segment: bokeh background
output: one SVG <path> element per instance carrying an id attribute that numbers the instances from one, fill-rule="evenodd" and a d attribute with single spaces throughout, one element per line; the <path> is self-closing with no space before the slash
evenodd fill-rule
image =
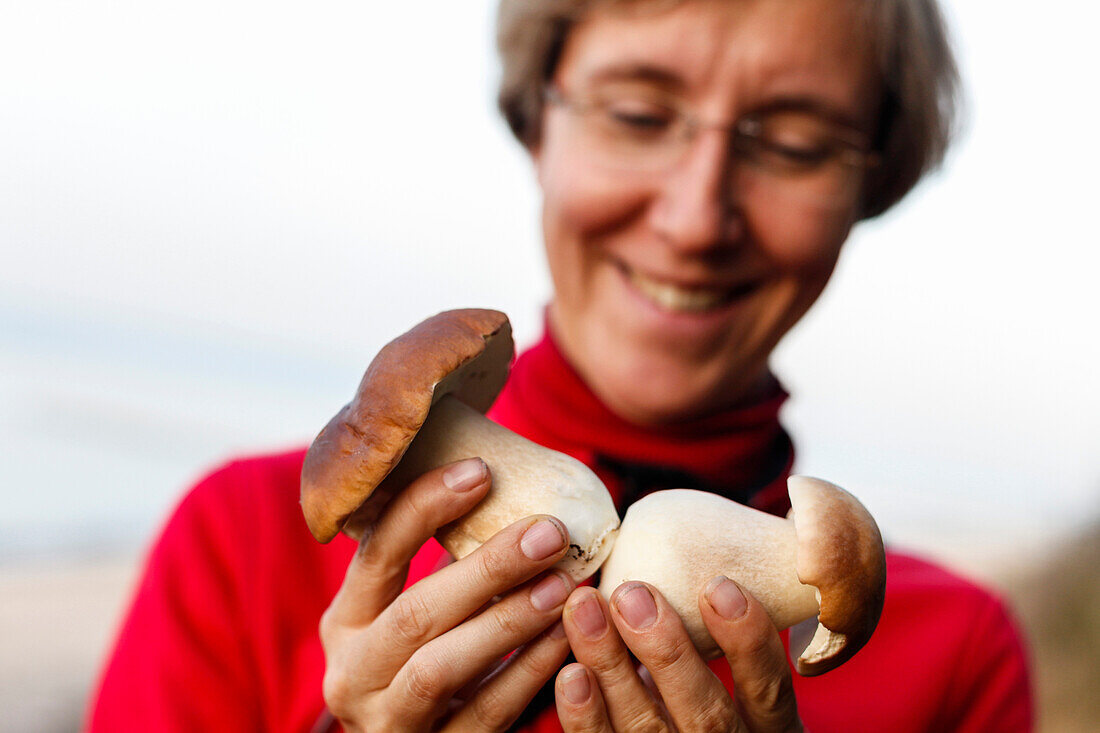
<path id="1" fill-rule="evenodd" d="M 417 3 L 118 0 L 40 0 L 0 4 L 0 655 L 0 731 L 73 730 L 145 548 L 181 492 L 204 470 L 231 456 L 304 444 L 351 394 L 366 363 L 383 343 L 429 314 L 451 307 L 486 306 L 510 313 L 521 345 L 537 338 L 549 289 L 537 230 L 537 195 L 528 163 L 494 112 L 493 0 Z M 862 497 L 892 543 L 931 555 L 1007 594 L 1031 634 L 1044 730 L 1088 730 L 1100 714 L 1100 577 L 1092 563 L 1100 558 L 1100 237 L 1096 229 L 1098 6 L 1063 0 L 991 3 L 946 1 L 968 93 L 967 123 L 946 168 L 893 212 L 856 230 L 828 292 L 777 353 L 773 366 L 794 396 L 783 414 L 799 449 L 798 470 L 830 478 Z"/>

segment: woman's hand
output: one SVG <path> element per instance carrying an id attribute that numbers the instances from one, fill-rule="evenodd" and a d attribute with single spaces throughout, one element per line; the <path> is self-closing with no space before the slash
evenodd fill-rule
<path id="1" fill-rule="evenodd" d="M 700 596 L 700 607 L 706 627 L 727 656 L 736 688 L 735 700 L 707 667 L 690 640 L 677 613 L 653 587 L 641 582 L 627 582 L 615 590 L 609 605 L 594 588 L 577 588 L 567 603 L 562 620 L 578 663 L 565 667 L 556 679 L 556 700 L 559 717 L 566 732 L 625 731 L 749 731 L 753 733 L 802 731 L 785 651 L 776 630 L 761 604 L 731 581 L 720 577 L 711 582 Z M 640 672 L 630 657 L 631 651 L 644 667 Z"/>
<path id="2" fill-rule="evenodd" d="M 437 469 L 422 476 L 393 498 L 352 560 L 341 588 L 321 620 L 320 631 L 326 657 L 324 698 L 331 712 L 349 731 L 405 731 L 434 729 L 472 731 L 504 730 L 522 711 L 533 696 L 563 662 L 569 646 L 559 623 L 550 629 L 574 585 L 566 574 L 547 570 L 564 555 L 569 542 L 564 527 L 552 517 L 530 517 L 505 528 L 475 552 L 402 591 L 411 558 L 439 527 L 467 513 L 487 493 L 491 479 L 483 461 L 471 459 Z M 523 647 L 497 667 L 502 657 L 518 647 Z"/>

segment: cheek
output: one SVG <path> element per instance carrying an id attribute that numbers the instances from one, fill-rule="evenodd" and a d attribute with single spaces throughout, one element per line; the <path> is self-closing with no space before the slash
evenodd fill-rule
<path id="1" fill-rule="evenodd" d="M 601 171 L 586 170 L 579 161 L 576 166 L 562 166 L 560 170 L 546 176 L 543 181 L 544 211 L 548 234 L 552 232 L 567 235 L 589 244 L 601 235 L 628 226 L 642 206 L 642 197 L 628 186 L 623 186 L 621 176 L 617 180 Z"/>
<path id="2" fill-rule="evenodd" d="M 638 212 L 643 209 L 642 197 L 623 186 L 621 176 L 614 180 L 605 171 L 593 170 L 582 161 L 563 159 L 545 168 L 540 180 L 543 191 L 543 234 L 550 274 L 554 284 L 556 306 L 563 316 L 567 310 L 579 318 L 586 309 L 594 308 L 609 295 L 606 279 L 609 275 L 605 260 L 605 243 L 621 241 L 624 232 L 629 232 L 639 219 Z"/>
<path id="3" fill-rule="evenodd" d="M 622 174 L 596 167 L 587 161 L 587 156 L 577 154 L 579 146 L 571 144 L 564 132 L 557 130 L 555 125 L 549 123 L 545 129 L 546 137 L 537 162 L 539 183 L 542 190 L 544 233 L 549 247 L 559 246 L 558 238 L 580 245 L 592 245 L 602 234 L 629 226 L 644 206 L 646 194 L 642 187 L 625 183 Z"/>
<path id="4" fill-rule="evenodd" d="M 854 216 L 850 211 L 837 212 L 821 212 L 817 215 L 784 215 L 780 213 L 774 216 L 762 217 L 751 223 L 755 238 L 763 255 L 781 271 L 813 273 L 832 272 L 842 246 L 854 222 Z"/>

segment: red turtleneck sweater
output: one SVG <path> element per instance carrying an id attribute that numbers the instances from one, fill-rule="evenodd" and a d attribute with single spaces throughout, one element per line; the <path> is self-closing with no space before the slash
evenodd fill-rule
<path id="1" fill-rule="evenodd" d="M 154 547 L 90 709 L 89 727 L 95 731 L 309 731 L 323 710 L 321 687 L 324 663 L 317 631 L 319 618 L 337 590 L 356 545 L 344 536 L 320 546 L 307 531 L 297 503 L 303 451 L 230 462 L 199 483 L 182 501 Z M 809 731 L 1030 731 L 1032 712 L 1025 657 L 1017 632 L 1002 603 L 986 591 L 929 563 L 888 551 L 888 579 L 885 607 L 879 627 L 866 647 L 844 666 L 819 678 L 794 677 L 800 711 Z M 680 486 L 709 489 L 778 514 L 787 510 L 785 482 L 794 454 L 777 414 L 786 396 L 777 383 L 770 397 L 760 404 L 675 429 L 647 430 L 624 423 L 601 405 L 562 358 L 551 340 L 545 339 L 518 359 L 509 382 L 490 416 L 540 444 L 571 454 L 596 469 L 620 505 L 650 490 Z M 445 553 L 433 539 L 412 562 L 409 584 L 432 571 Z M 552 707 L 536 717 L 524 730 L 560 731 Z M 728 667 L 719 659 L 711 666 L 729 686 Z"/>

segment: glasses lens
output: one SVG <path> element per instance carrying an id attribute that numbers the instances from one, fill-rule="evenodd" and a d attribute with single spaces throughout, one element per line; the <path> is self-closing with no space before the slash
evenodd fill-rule
<path id="1" fill-rule="evenodd" d="M 849 206 L 857 196 L 863 176 L 862 153 L 833 126 L 810 114 L 781 112 L 742 120 L 732 129 L 729 171 L 734 195 L 742 197 L 758 192 L 761 196 L 826 205 Z M 630 173 L 663 173 L 675 167 L 684 157 L 695 136 L 691 121 L 676 109 L 635 95 L 611 95 L 565 105 L 573 118 L 578 149 L 589 162 L 609 170 Z"/>
<path id="2" fill-rule="evenodd" d="M 773 114 L 760 118 L 750 118 L 739 123 L 734 134 L 734 158 L 736 163 L 730 170 L 737 184 L 765 191 L 771 196 L 817 203 L 844 205 L 850 204 L 858 193 L 865 168 L 863 164 L 865 156 L 833 126 L 812 115 L 794 112 Z"/>
<path id="3" fill-rule="evenodd" d="M 843 208 L 851 206 L 858 200 L 863 173 L 849 169 L 822 171 L 812 174 L 804 174 L 796 176 L 783 175 L 755 166 L 741 165 L 731 168 L 731 194 L 742 200 L 760 200 L 783 201 L 795 204 L 803 204 L 821 208 Z"/>
<path id="4" fill-rule="evenodd" d="M 612 97 L 598 99 L 578 110 L 577 120 L 584 144 L 591 159 L 609 169 L 630 172 L 660 172 L 671 168 L 683 154 L 687 142 L 682 118 L 676 111 L 638 97 Z"/>

